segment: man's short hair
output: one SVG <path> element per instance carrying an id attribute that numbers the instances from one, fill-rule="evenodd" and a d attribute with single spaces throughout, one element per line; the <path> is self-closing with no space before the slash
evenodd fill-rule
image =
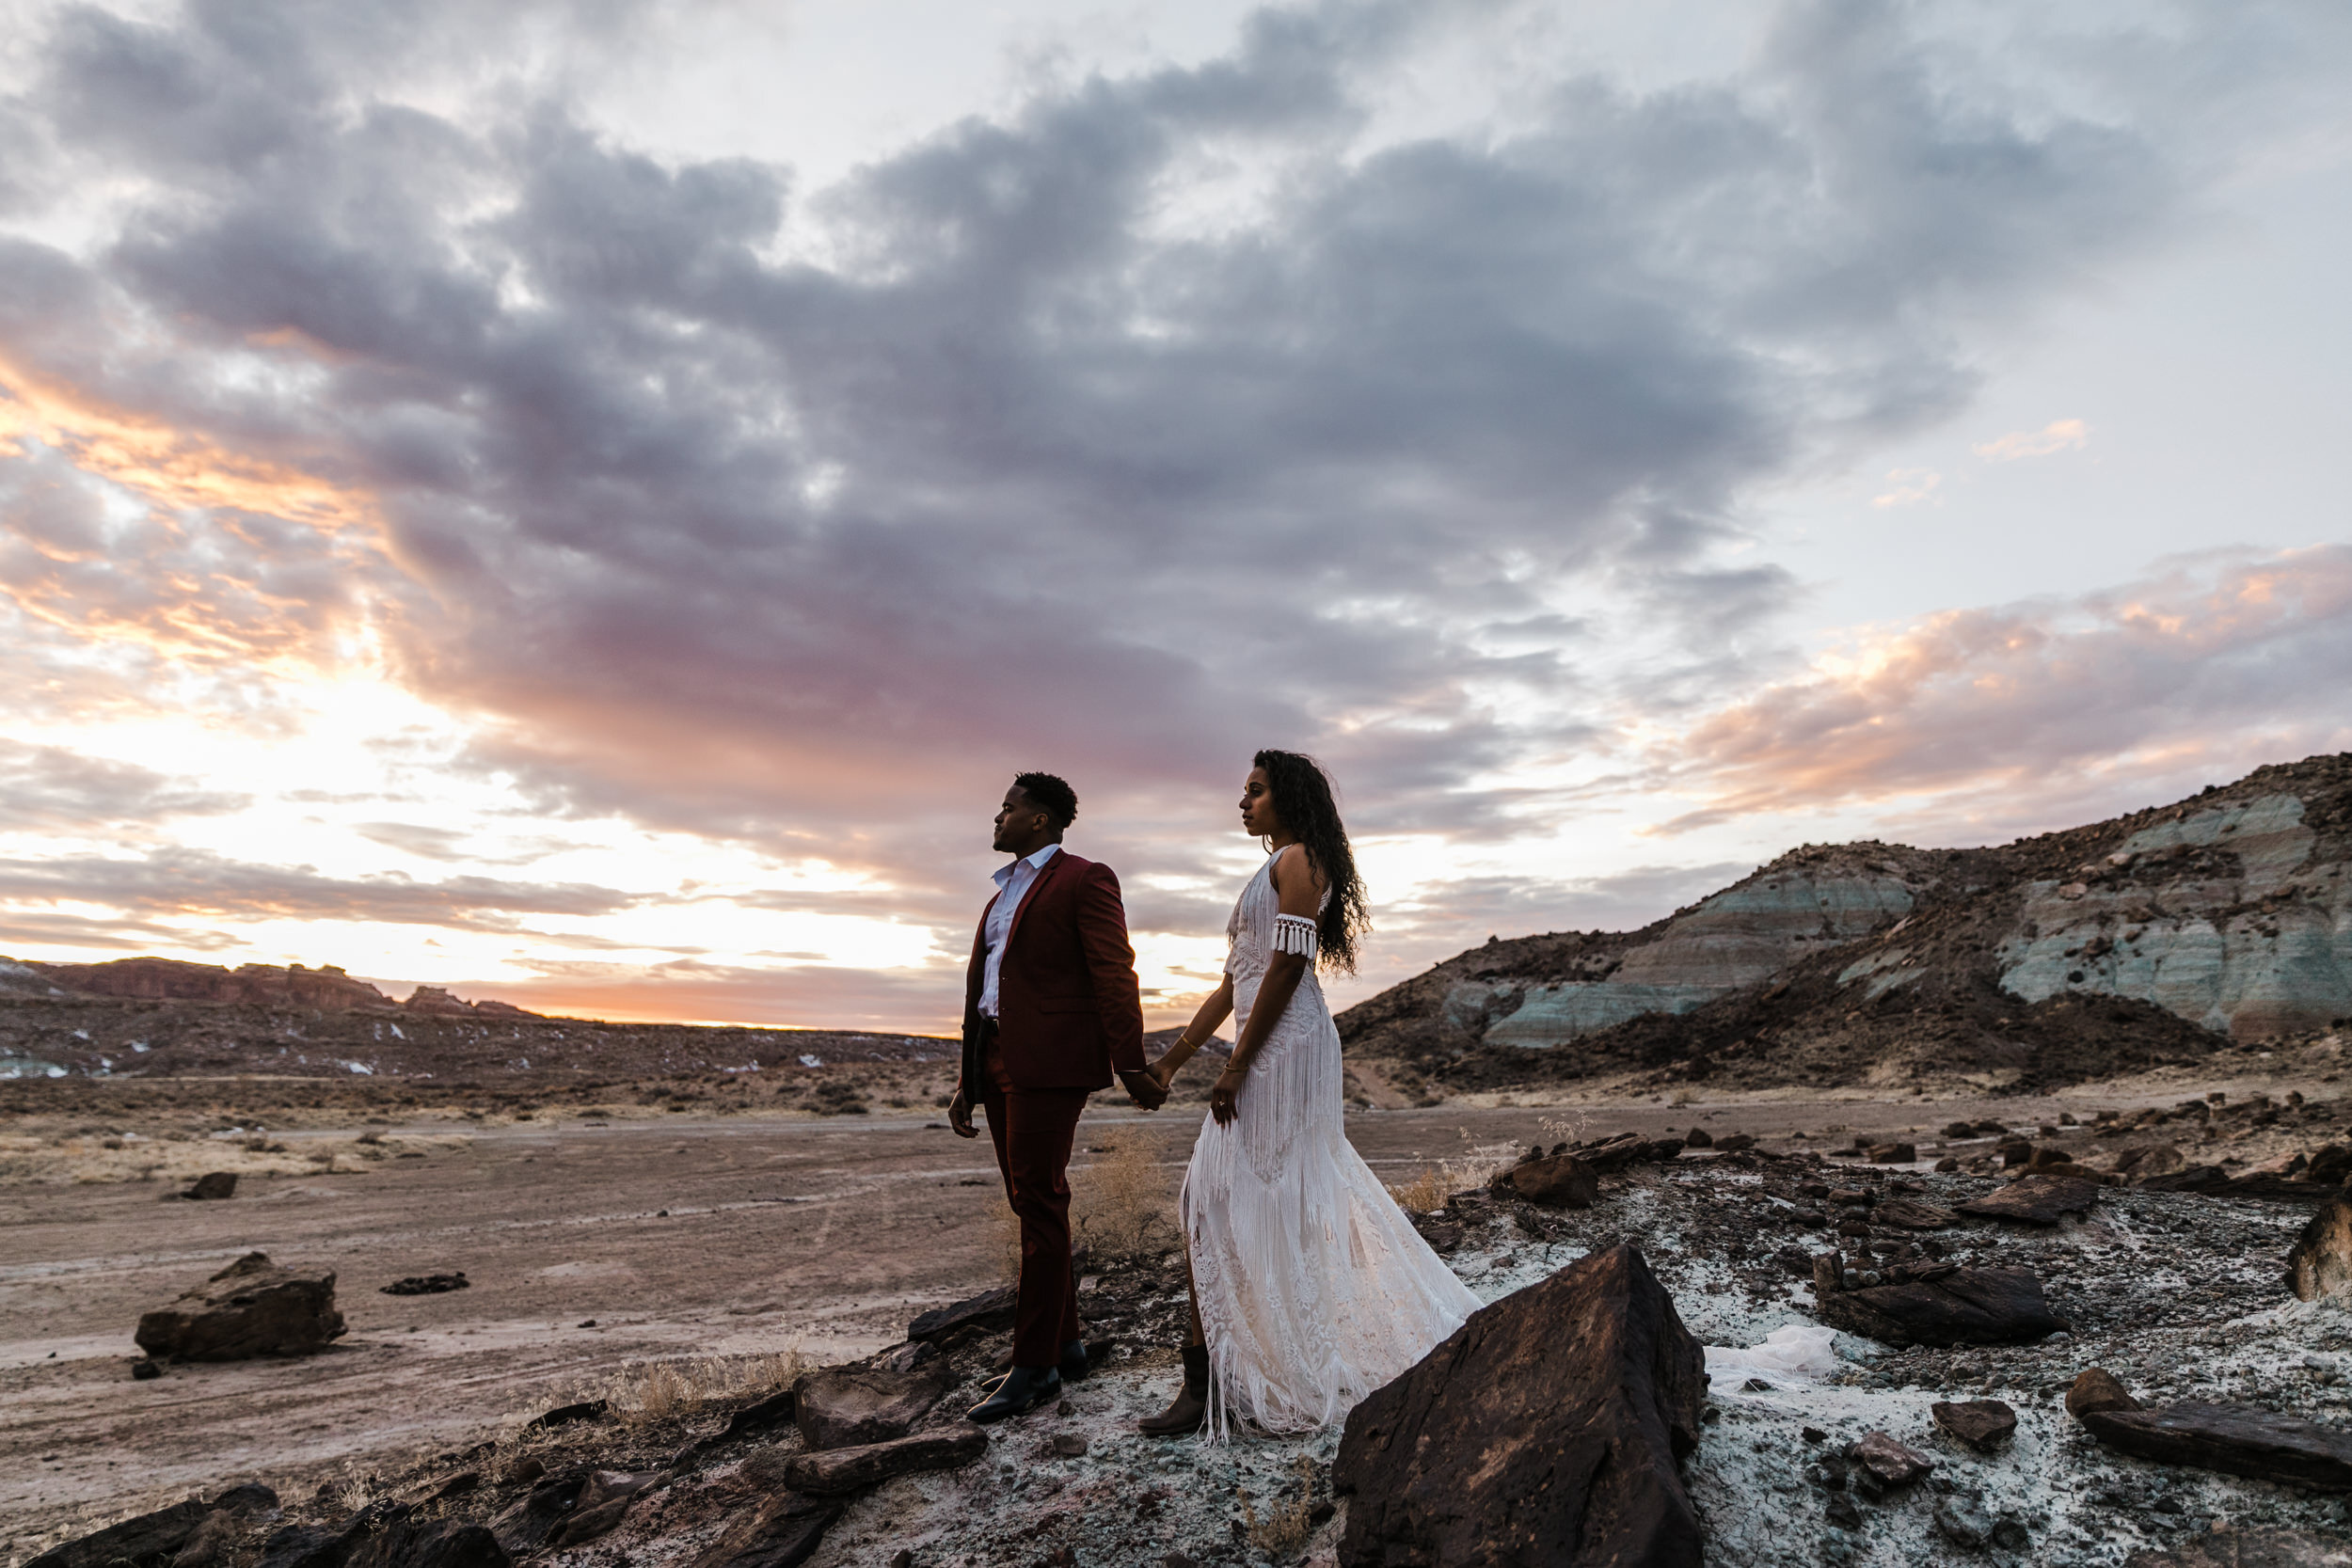
<path id="1" fill-rule="evenodd" d="M 1035 804 L 1045 811 L 1057 832 L 1067 830 L 1074 820 L 1078 808 L 1077 797 L 1070 784 L 1056 775 L 1039 771 L 1021 772 L 1012 783 Z"/>

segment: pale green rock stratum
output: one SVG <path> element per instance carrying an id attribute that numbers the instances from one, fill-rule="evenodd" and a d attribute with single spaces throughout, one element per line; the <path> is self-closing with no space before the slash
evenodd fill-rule
<path id="1" fill-rule="evenodd" d="M 1660 1020 L 1688 1015 L 1692 1033 L 1731 1047 L 1802 1034 L 1810 1046 L 1867 1026 L 1883 1037 L 1910 1014 L 1949 1037 L 1982 1036 L 1957 1057 L 1998 1063 L 2004 1028 L 2075 996 L 2144 1002 L 2195 1026 L 2245 1039 L 2325 1029 L 2352 1012 L 2352 752 L 2271 767 L 2179 803 L 1992 848 L 1933 851 L 1877 843 L 1801 847 L 1697 904 L 1636 932 L 1563 932 L 1488 942 L 1349 1010 L 1341 1023 L 1352 1050 L 1425 1059 L 1496 1047 L 1539 1050 L 1642 1037 L 1644 1062 L 1661 1059 Z"/>

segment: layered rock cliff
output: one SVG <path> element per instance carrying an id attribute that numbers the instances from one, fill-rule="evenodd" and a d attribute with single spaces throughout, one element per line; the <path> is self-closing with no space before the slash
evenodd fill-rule
<path id="1" fill-rule="evenodd" d="M 2352 1013 L 2352 753 L 2269 768 L 2173 805 L 1987 849 L 1929 850 L 1869 843 L 1793 850 L 1731 887 L 1637 932 L 1559 933 L 1487 943 L 1349 1010 L 1340 1022 L 1351 1051 L 1496 1078 L 1678 1063 L 1701 1075 L 1738 1061 L 1750 1076 L 1810 1079 L 1989 1071 L 2047 1080 L 2197 1053 L 2223 1035 L 2244 1039 L 2326 1029 Z"/>

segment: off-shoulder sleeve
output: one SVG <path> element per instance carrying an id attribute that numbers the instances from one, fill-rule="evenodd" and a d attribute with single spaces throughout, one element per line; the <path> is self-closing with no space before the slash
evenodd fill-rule
<path id="1" fill-rule="evenodd" d="M 1316 922 L 1309 918 L 1289 914 L 1279 914 L 1276 918 L 1271 944 L 1272 950 L 1303 957 L 1312 963 L 1318 952 L 1318 929 Z"/>

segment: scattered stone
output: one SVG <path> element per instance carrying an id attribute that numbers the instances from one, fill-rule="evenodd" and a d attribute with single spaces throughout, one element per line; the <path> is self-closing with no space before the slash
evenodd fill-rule
<path id="1" fill-rule="evenodd" d="M 2289 1252 L 2285 1277 L 2289 1288 L 2299 1300 L 2314 1301 L 2352 1291 L 2352 1201 L 2339 1196 L 2327 1203 L 2306 1225 Z"/>
<path id="2" fill-rule="evenodd" d="M 1802 1428 L 1800 1433 L 1802 1440 L 1809 1444 L 1818 1444 L 1826 1440 L 1827 1434 L 1825 1430 L 1807 1425 Z"/>
<path id="3" fill-rule="evenodd" d="M 265 1254 L 252 1251 L 167 1307 L 143 1314 L 134 1334 L 136 1344 L 151 1357 L 188 1361 L 215 1361 L 315 1353 L 345 1332 L 344 1321 L 334 1306 L 334 1274 L 301 1274 L 276 1267 Z"/>
<path id="4" fill-rule="evenodd" d="M 1860 1512 L 1852 1497 L 1841 1491 L 1828 1496 L 1825 1504 L 1825 1514 L 1831 1523 L 1846 1529 L 1858 1529 L 1863 1522 Z"/>
<path id="5" fill-rule="evenodd" d="M 1518 1196 L 1542 1207 L 1563 1209 L 1588 1209 L 1598 1196 L 1598 1178 L 1595 1168 L 1575 1155 L 1563 1153 L 1519 1164 L 1502 1174 L 1495 1184 L 1507 1187 Z"/>
<path id="6" fill-rule="evenodd" d="M 594 1472 L 590 1467 L 576 1467 L 545 1478 L 528 1494 L 490 1519 L 489 1528 L 502 1548 L 514 1556 L 525 1556 L 544 1545 L 564 1526 Z M 307 1568 L 303 1563 L 288 1563 L 283 1568 Z M 282 1568 L 279 1564 L 265 1562 L 262 1568 Z"/>
<path id="7" fill-rule="evenodd" d="M 2113 1374 L 2102 1368 L 2092 1368 L 2079 1373 L 2064 1398 L 2067 1410 L 2079 1420 L 2095 1412 L 2116 1410 L 2138 1410 L 2141 1405 Z"/>
<path id="8" fill-rule="evenodd" d="M 1577 1156 L 1597 1173 L 1606 1174 L 1620 1170 L 1632 1164 L 1666 1162 L 1677 1158 L 1683 1148 L 1682 1140 L 1676 1138 L 1649 1140 L 1632 1132 L 1573 1146 L 1553 1151 Z M 1723 1149 L 1724 1143 L 1719 1139 L 1716 1147 Z"/>
<path id="9" fill-rule="evenodd" d="M 1343 1568 L 1410 1562 L 1535 1561 L 1695 1562 L 1703 1550 L 1700 1528 L 1677 1467 L 1698 1442 L 1705 1386 L 1704 1356 L 1638 1249 L 1620 1242 L 1484 1308 L 1406 1374 L 1368 1396 L 1348 1416 L 1333 1471 L 1333 1493 L 1351 1498 L 1337 1558 Z"/>
<path id="10" fill-rule="evenodd" d="M 2037 1275 L 2023 1268 L 1976 1269 L 1944 1265 L 1933 1271 L 1941 1276 L 1856 1289 L 1820 1291 L 1823 1270 L 1817 1260 L 1817 1314 L 1823 1323 L 1896 1346 L 2027 1343 L 2070 1326 L 2051 1310 Z"/>
<path id="11" fill-rule="evenodd" d="M 1947 1209 L 1908 1198 L 1893 1198 L 1878 1204 L 1870 1211 L 1873 1223 L 1914 1231 L 1928 1231 L 1947 1228 L 1960 1223 L 1957 1215 Z"/>
<path id="12" fill-rule="evenodd" d="M 936 1342 L 965 1329 L 988 1331 L 1011 1327 L 1017 1304 L 1014 1287 L 1001 1287 L 919 1315 L 910 1324 L 907 1337 L 910 1340 Z"/>
<path id="13" fill-rule="evenodd" d="M 882 1442 L 795 1455 L 787 1461 L 783 1472 L 786 1482 L 797 1491 L 825 1497 L 862 1490 L 902 1474 L 960 1467 L 981 1457 L 987 1450 L 988 1435 L 984 1429 L 968 1426 L 941 1432 L 930 1432 Z"/>
<path id="14" fill-rule="evenodd" d="M 803 1374 L 793 1385 L 795 1424 L 811 1450 L 877 1444 L 902 1437 L 952 1387 L 953 1375 L 941 1366 L 901 1373 L 854 1367 L 824 1369 Z"/>
<path id="15" fill-rule="evenodd" d="M 1933 1468 L 1933 1461 L 1882 1431 L 1874 1429 L 1848 1448 L 1847 1456 L 1889 1488 L 1903 1486 L 1917 1480 Z"/>
<path id="16" fill-rule="evenodd" d="M 461 1272 L 405 1277 L 380 1289 L 379 1292 L 398 1296 L 413 1296 L 453 1291 L 470 1288 L 465 1273 Z"/>
<path id="17" fill-rule="evenodd" d="M 2328 1186 L 2343 1186 L 2352 1180 L 2352 1144 L 2336 1144 L 2327 1146 L 2312 1154 L 2304 1175 L 2313 1183 Z"/>
<path id="18" fill-rule="evenodd" d="M 2030 1533 L 2022 1521 L 2012 1516 L 2004 1515 L 1995 1521 L 1992 1534 L 1993 1544 L 2004 1550 L 2013 1552 L 2024 1551 L 2031 1543 Z"/>
<path id="19" fill-rule="evenodd" d="M 2124 1560 L 2123 1568 L 2352 1568 L 2352 1542 L 2301 1531 L 2230 1529 L 2214 1531 L 2189 1539 L 2170 1550 L 2137 1552 Z"/>
<path id="20" fill-rule="evenodd" d="M 164 1370 L 160 1363 L 151 1357 L 140 1357 L 129 1362 L 130 1373 L 135 1381 L 143 1381 L 157 1379 L 164 1375 Z"/>
<path id="21" fill-rule="evenodd" d="M 2018 1421 L 2013 1408 L 2002 1401 L 1989 1399 L 1951 1402 L 1934 1402 L 1931 1415 L 1936 1427 L 1979 1451 L 1991 1452 L 2005 1445 L 2013 1434 Z"/>
<path id="22" fill-rule="evenodd" d="M 86 1536 L 60 1544 L 30 1560 L 24 1568 L 103 1568 L 125 1563 L 134 1568 L 159 1568 L 174 1561 L 201 1532 L 211 1534 L 203 1562 L 216 1560 L 249 1527 L 251 1516 L 276 1509 L 278 1496 L 267 1486 L 250 1483 L 229 1489 L 210 1502 L 192 1497 L 167 1508 L 121 1521 Z"/>
<path id="23" fill-rule="evenodd" d="M 238 1181 L 238 1175 L 232 1172 L 213 1172 L 202 1175 L 186 1190 L 172 1196 L 184 1200 L 226 1200 L 233 1197 Z"/>
<path id="24" fill-rule="evenodd" d="M 2082 1178 L 2039 1173 L 2023 1176 L 1991 1194 L 1957 1204 L 1959 1213 L 2012 1220 L 2038 1226 L 2056 1226 L 2065 1215 L 2087 1213 L 2098 1195 L 2099 1184 Z"/>
<path id="25" fill-rule="evenodd" d="M 393 1505 L 368 1533 L 355 1541 L 347 1531 L 346 1549 L 338 1560 L 338 1568 L 508 1568 L 511 1560 L 488 1528 L 481 1525 L 448 1518 L 425 1519 L 405 1505 Z"/>
<path id="26" fill-rule="evenodd" d="M 1995 1526 L 1979 1498 L 1965 1495 L 1956 1495 L 1937 1500 L 1932 1512 L 1932 1520 L 1938 1532 L 1956 1544 L 1970 1549 L 1981 1548 L 1991 1542 Z"/>
<path id="27" fill-rule="evenodd" d="M 1756 1141 L 1754 1136 L 1743 1132 L 1735 1132 L 1715 1139 L 1713 1147 L 1720 1153 L 1735 1153 L 1753 1148 Z"/>
<path id="28" fill-rule="evenodd" d="M 525 1430 L 545 1430 L 582 1421 L 601 1418 L 608 1414 L 609 1404 L 603 1399 L 568 1404 L 549 1409 L 529 1422 Z"/>
<path id="29" fill-rule="evenodd" d="M 1916 1160 L 1915 1145 L 1906 1142 L 1891 1142 L 1869 1147 L 1866 1152 L 1867 1159 L 1873 1164 L 1907 1164 Z"/>
<path id="30" fill-rule="evenodd" d="M 2338 1492 L 2352 1491 L 2352 1431 L 2245 1406 L 2187 1402 L 2162 1408 L 2090 1410 L 2079 1418 L 2103 1444 L 2140 1458 Z"/>
<path id="31" fill-rule="evenodd" d="M 1064 1433 L 1053 1435 L 1049 1440 L 1049 1448 L 1057 1456 L 1067 1458 L 1084 1457 L 1089 1449 L 1088 1439 L 1076 1433 Z"/>
<path id="32" fill-rule="evenodd" d="M 1683 1141 L 1686 1148 L 1709 1148 L 1713 1147 L 1713 1140 L 1710 1134 L 1703 1129 L 1694 1126 L 1685 1135 Z"/>
<path id="33" fill-rule="evenodd" d="M 597 1469 L 587 1478 L 569 1513 L 549 1536 L 549 1546 L 563 1550 L 600 1537 L 619 1526 L 641 1494 L 660 1479 L 655 1472 L 618 1472 Z"/>

